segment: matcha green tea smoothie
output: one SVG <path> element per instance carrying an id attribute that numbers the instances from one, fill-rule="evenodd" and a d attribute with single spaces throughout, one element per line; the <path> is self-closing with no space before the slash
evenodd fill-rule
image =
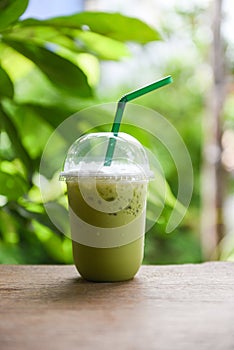
<path id="1" fill-rule="evenodd" d="M 144 242 L 145 217 L 147 182 L 145 181 L 131 183 L 130 181 L 125 181 L 121 183 L 115 182 L 111 179 L 97 179 L 96 185 L 98 196 L 94 195 L 92 180 L 88 178 L 79 182 L 67 182 L 69 205 L 69 212 L 72 235 L 73 253 L 75 265 L 82 276 L 88 280 L 97 281 L 114 281 L 127 280 L 133 277 L 139 269 L 143 258 Z M 116 209 L 111 204 L 115 202 L 118 197 L 116 189 L 118 185 L 119 195 L 127 195 L 126 202 L 120 198 L 118 205 L 118 211 L 112 211 Z M 105 204 L 109 205 L 111 211 L 108 212 Z"/>
<path id="2" fill-rule="evenodd" d="M 67 185 L 69 208 L 69 214 L 74 261 L 78 271 L 84 279 L 95 281 L 121 281 L 133 278 L 142 263 L 144 245 L 147 186 L 152 173 L 149 168 L 148 159 L 144 149 L 138 141 L 128 134 L 120 133 L 116 136 L 111 133 L 97 133 L 81 136 L 71 147 L 68 152 L 61 178 L 66 181 Z M 115 149 L 110 166 L 104 166 L 107 147 L 115 139 Z"/>

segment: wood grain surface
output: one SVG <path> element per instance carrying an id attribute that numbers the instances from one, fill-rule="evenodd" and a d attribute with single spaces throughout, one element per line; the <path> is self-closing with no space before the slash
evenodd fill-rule
<path id="1" fill-rule="evenodd" d="M 206 349 L 219 350 L 234 349 L 234 263 L 227 263 L 218 262 L 193 265 L 149 266 L 143 266 L 134 280 L 118 283 L 90 283 L 81 279 L 73 266 L 22 266 L 0 265 L 0 350 L 18 349 L 31 350 L 39 350 L 54 349 L 58 350 L 89 349 L 136 349 L 181 350 Z"/>

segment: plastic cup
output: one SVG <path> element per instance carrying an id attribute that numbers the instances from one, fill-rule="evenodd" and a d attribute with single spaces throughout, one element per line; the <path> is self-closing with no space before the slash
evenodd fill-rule
<path id="1" fill-rule="evenodd" d="M 148 182 L 152 177 L 147 156 L 143 146 L 133 137 L 124 133 L 120 133 L 116 136 L 111 133 L 96 133 L 85 135 L 75 141 L 69 150 L 64 165 L 64 170 L 60 176 L 60 180 L 65 180 L 67 184 L 70 223 L 74 262 L 78 271 L 82 277 L 90 281 L 109 282 L 128 280 L 134 277 L 142 263 L 144 248 L 146 206 L 147 188 Z M 110 166 L 105 166 L 105 156 L 109 143 L 114 138 L 115 148 L 112 161 Z"/>

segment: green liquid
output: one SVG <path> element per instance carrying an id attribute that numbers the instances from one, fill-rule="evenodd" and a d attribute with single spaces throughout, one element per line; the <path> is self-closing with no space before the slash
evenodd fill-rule
<path id="1" fill-rule="evenodd" d="M 131 198 L 129 198 L 126 206 L 116 212 L 107 213 L 103 211 L 102 203 L 97 199 L 101 197 L 105 201 L 104 205 L 111 205 L 118 195 L 116 189 L 116 183 L 112 182 L 105 182 L 102 180 L 96 180 L 96 187 L 99 197 L 93 195 L 92 188 L 89 188 L 88 180 L 80 187 L 78 182 L 67 182 L 69 203 L 70 209 L 84 221 L 89 224 L 97 227 L 97 233 L 99 227 L 109 229 L 119 227 L 127 235 L 126 226 L 141 216 L 143 221 L 145 217 L 141 215 L 145 208 L 147 186 L 146 182 L 125 183 L 121 184 L 122 188 L 122 193 L 129 196 L 129 186 L 131 186 L 132 192 Z M 106 282 L 110 282 L 128 280 L 134 277 L 138 270 L 142 262 L 144 249 L 144 224 L 135 227 L 137 239 L 127 244 L 108 248 L 96 247 L 82 244 L 72 240 L 73 250 L 74 262 L 78 271 L 83 278 L 91 281 Z M 73 225 L 72 237 L 77 236 L 75 230 L 80 230 Z M 83 197 L 85 191 L 86 200 L 88 197 L 88 203 Z M 91 207 L 90 203 L 93 203 Z"/>

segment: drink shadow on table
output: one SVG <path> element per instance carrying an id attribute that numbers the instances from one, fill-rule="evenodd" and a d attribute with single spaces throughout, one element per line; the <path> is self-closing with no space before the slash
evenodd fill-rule
<path id="1" fill-rule="evenodd" d="M 87 308 L 99 307 L 104 308 L 108 308 L 110 305 L 118 307 L 119 303 L 127 305 L 137 304 L 139 300 L 141 300 L 144 293 L 144 281 L 141 281 L 137 275 L 134 279 L 127 281 L 111 283 L 96 283 L 87 281 L 78 276 L 73 278 L 69 277 L 65 278 L 59 278 L 54 281 L 52 281 L 46 286 L 39 286 L 28 292 L 27 291 L 20 297 L 34 304 L 42 304 L 44 305 L 49 304 L 55 307 L 68 309 L 72 308 L 76 308 L 77 305 L 86 307 Z"/>

